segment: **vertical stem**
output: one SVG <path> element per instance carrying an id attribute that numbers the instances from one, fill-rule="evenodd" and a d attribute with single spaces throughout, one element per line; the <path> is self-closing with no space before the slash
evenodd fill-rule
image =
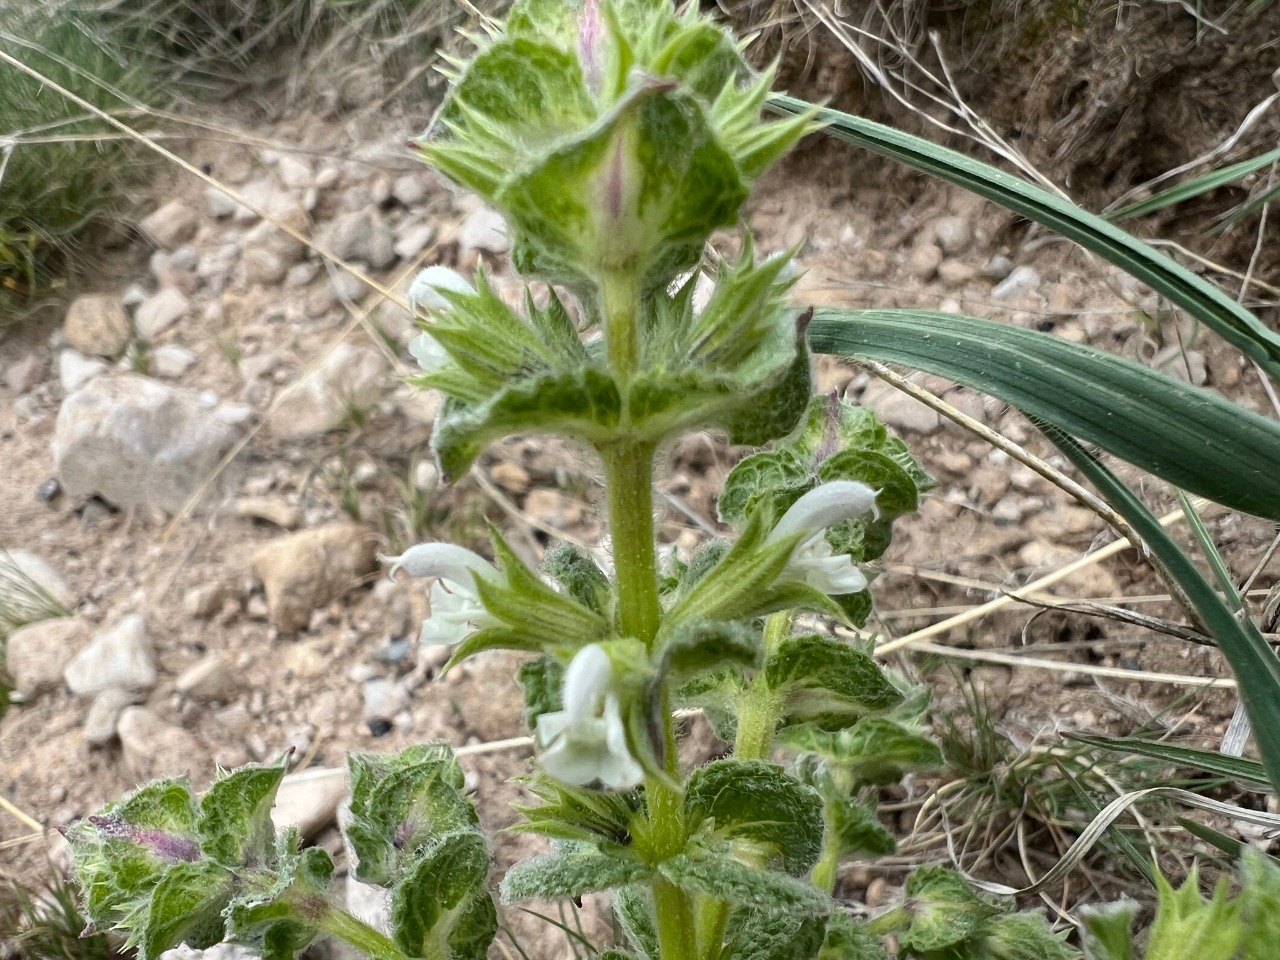
<path id="1" fill-rule="evenodd" d="M 652 492 L 652 471 L 654 448 L 651 444 L 623 442 L 600 451 L 604 466 L 609 517 L 617 581 L 619 628 L 623 635 L 636 638 L 651 646 L 658 631 L 660 618 Z"/>
<path id="2" fill-rule="evenodd" d="M 599 451 L 603 462 L 616 576 L 619 632 L 644 642 L 651 650 L 661 623 L 652 496 L 654 444 L 623 438 Z M 638 363 L 638 290 L 635 276 L 615 274 L 605 277 L 601 285 L 601 304 L 610 368 L 624 394 Z M 680 791 L 666 779 L 650 776 L 646 783 L 646 800 L 649 825 L 649 858 L 656 864 L 682 851 L 687 841 Z M 661 877 L 653 885 L 656 919 L 662 960 L 696 960 L 696 943 L 690 898 L 683 890 Z M 668 691 L 662 690 L 661 712 L 664 765 L 672 780 L 679 780 L 679 767 Z"/>
<path id="3" fill-rule="evenodd" d="M 620 388 L 625 389 L 637 367 L 638 359 L 638 341 L 637 316 L 639 308 L 639 294 L 638 277 L 629 273 L 608 273 L 601 280 L 601 309 L 609 363 Z"/>

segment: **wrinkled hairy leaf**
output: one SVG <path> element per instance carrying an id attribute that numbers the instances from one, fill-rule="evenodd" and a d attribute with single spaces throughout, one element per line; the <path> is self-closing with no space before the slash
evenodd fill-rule
<path id="1" fill-rule="evenodd" d="M 1134 237 L 1068 201 L 991 166 L 924 139 L 865 119 L 784 96 L 773 96 L 769 106 L 783 113 L 812 115 L 826 133 L 904 163 L 958 185 L 1036 221 L 1115 264 L 1184 309 L 1264 367 L 1274 379 L 1280 374 L 1280 336 L 1216 287 Z"/>
<path id="2" fill-rule="evenodd" d="M 902 696 L 871 657 L 838 640 L 814 634 L 788 638 L 767 661 L 764 670 L 769 687 L 783 695 L 787 723 L 812 722 L 822 727 L 843 726 L 862 716 L 885 710 L 901 702 Z"/>
<path id="3" fill-rule="evenodd" d="M 534 730 L 538 716 L 563 709 L 562 691 L 565 666 L 557 657 L 543 656 L 532 660 L 524 661 L 517 670 L 517 681 L 521 687 L 524 699 L 524 722 L 527 727 Z"/>
<path id="4" fill-rule="evenodd" d="M 954 949 L 978 936 L 991 918 L 998 916 L 1002 911 L 975 894 L 962 877 L 952 869 L 938 866 L 917 869 L 908 878 L 905 889 L 910 920 L 908 927 L 898 935 L 903 946 L 921 953 Z"/>
<path id="5" fill-rule="evenodd" d="M 1275 951 L 1280 939 L 1280 867 L 1275 860 L 1250 846 L 1245 846 L 1240 865 L 1240 886 L 1241 912 L 1245 926 L 1243 960 L 1267 960 Z"/>
<path id="6" fill-rule="evenodd" d="M 432 436 L 432 444 L 446 478 L 453 479 L 461 475 L 490 442 L 513 433 L 558 433 L 591 442 L 608 441 L 620 422 L 622 404 L 617 385 L 610 375 L 593 367 L 584 367 L 571 372 L 539 374 L 511 382 L 485 402 L 472 405 L 451 401 L 443 409 Z"/>
<path id="7" fill-rule="evenodd" d="M 352 819 L 346 833 L 359 861 L 355 875 L 363 882 L 392 887 L 416 859 L 418 852 L 436 837 L 455 830 L 473 828 L 479 821 L 473 806 L 463 794 L 463 775 L 447 744 L 416 745 L 393 755 L 348 754 L 348 764 L 352 793 L 350 804 Z"/>
<path id="8" fill-rule="evenodd" d="M 155 781 L 144 786 L 117 803 L 108 805 L 102 812 L 80 821 L 66 831 L 85 898 L 85 911 L 93 925 L 107 930 L 126 917 L 137 900 L 146 897 L 168 868 L 175 863 L 194 862 L 201 857 L 196 830 L 196 804 L 187 778 Z"/>
<path id="9" fill-rule="evenodd" d="M 496 909 L 485 885 L 490 866 L 488 844 L 477 830 L 461 829 L 440 835 L 429 843 L 393 890 L 390 908 L 394 941 L 409 956 L 430 956 L 443 945 L 456 960 L 483 960 L 497 930 Z"/>
<path id="10" fill-rule="evenodd" d="M 1081 927 L 1081 941 L 1087 960 L 1135 960 L 1133 941 L 1133 926 L 1139 912 L 1139 905 L 1130 899 L 1106 904 L 1080 906 L 1079 912 Z"/>
<path id="11" fill-rule="evenodd" d="M 809 332 L 814 351 L 895 363 L 943 376 L 987 393 L 1180 487 L 1234 509 L 1280 521 L 1280 423 L 1237 406 L 1215 394 L 1115 356 L 1050 335 L 987 320 L 921 311 L 821 311 L 817 314 Z"/>
<path id="12" fill-rule="evenodd" d="M 132 940 L 137 947 L 139 960 L 153 960 L 165 951 L 185 942 L 195 949 L 205 949 L 222 941 L 225 931 L 223 912 L 232 895 L 232 875 L 220 866 L 206 861 L 173 864 L 152 891 L 144 925 L 132 931 Z"/>
<path id="13" fill-rule="evenodd" d="M 826 933 L 828 918 L 795 915 L 777 911 L 739 907 L 730 914 L 727 940 L 723 954 L 724 960 L 812 960 L 818 956 Z"/>
<path id="14" fill-rule="evenodd" d="M 684 799 L 686 823 L 692 830 L 705 823 L 722 839 L 748 842 L 770 859 L 776 858 L 788 873 L 798 876 L 809 870 L 822 854 L 823 832 L 822 801 L 817 791 L 788 774 L 775 764 L 756 760 L 720 759 L 697 768 L 690 777 Z"/>
<path id="15" fill-rule="evenodd" d="M 218 777 L 200 800 L 197 825 L 202 851 L 208 857 L 226 868 L 262 866 L 274 852 L 276 830 L 269 814 L 286 771 L 287 756 L 279 762 L 265 766 L 246 766 Z"/>
<path id="16" fill-rule="evenodd" d="M 843 914 L 833 914 L 828 923 L 825 941 L 819 954 L 819 960 L 887 960 L 887 956 L 879 939 L 867 930 L 864 925 Z"/>
<path id="17" fill-rule="evenodd" d="M 939 769 L 944 762 L 938 745 L 922 733 L 889 719 L 880 717 L 864 717 L 847 728 L 829 731 L 807 724 L 787 727 L 779 731 L 778 738 L 781 744 L 793 750 L 816 754 L 858 786 L 895 783 L 908 773 Z"/>
<path id="18" fill-rule="evenodd" d="M 630 886 L 614 889 L 611 898 L 614 913 L 628 939 L 629 944 L 650 960 L 657 960 L 661 956 L 656 922 L 654 901 L 651 888 L 647 885 L 637 884 Z"/>
<path id="19" fill-rule="evenodd" d="M 670 633 L 659 648 L 659 653 L 664 662 L 666 675 L 678 682 L 699 673 L 720 670 L 731 665 L 754 668 L 759 665 L 761 654 L 761 635 L 758 629 L 745 623 L 729 621 L 700 621 L 687 623 Z"/>
<path id="20" fill-rule="evenodd" d="M 575 545 L 561 542 L 549 548 L 543 558 L 543 571 L 564 589 L 571 598 L 594 613 L 603 617 L 609 617 L 613 594 L 612 583 L 592 558 Z"/>
<path id="21" fill-rule="evenodd" d="M 642 882 L 651 876 L 652 868 L 642 861 L 611 854 L 585 843 L 560 842 L 553 845 L 553 852 L 528 858 L 512 867 L 501 882 L 502 902 L 510 903 L 525 899 L 556 899 L 576 897 L 588 893 L 623 887 Z"/>
<path id="22" fill-rule="evenodd" d="M 661 863 L 658 869 L 663 876 L 678 887 L 726 900 L 735 905 L 789 913 L 794 915 L 825 916 L 833 907 L 830 898 L 811 884 L 782 872 L 755 868 L 723 854 L 698 852 L 693 854 L 680 854 Z"/>

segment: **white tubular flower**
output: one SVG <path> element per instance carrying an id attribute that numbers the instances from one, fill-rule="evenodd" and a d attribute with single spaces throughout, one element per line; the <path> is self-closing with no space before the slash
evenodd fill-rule
<path id="1" fill-rule="evenodd" d="M 450 309 L 451 305 L 441 292 L 475 293 L 473 286 L 458 272 L 442 266 L 433 266 L 420 271 L 411 285 L 408 295 L 410 307 L 413 312 L 443 312 Z M 409 351 L 422 369 L 428 373 L 438 372 L 449 359 L 447 352 L 429 332 L 423 331 L 409 343 Z"/>
<path id="2" fill-rule="evenodd" d="M 643 781 L 643 769 L 629 752 L 620 704 L 614 684 L 614 669 L 610 657 L 599 644 L 591 644 L 577 652 L 566 671 L 563 693 L 564 710 L 541 715 L 537 721 L 535 737 L 541 765 L 548 774 L 565 783 L 584 786 L 598 781 L 608 788 L 620 790 L 634 788 Z"/>
<path id="3" fill-rule="evenodd" d="M 864 483 L 853 481 L 833 481 L 821 485 L 800 497 L 784 515 L 767 539 L 772 542 L 799 534 L 803 536 L 778 579 L 801 581 L 828 595 L 843 595 L 863 591 L 867 585 L 866 578 L 846 555 L 835 556 L 824 534 L 826 527 L 869 513 L 877 515 L 876 498 L 877 492 Z"/>
<path id="4" fill-rule="evenodd" d="M 425 543 L 414 546 L 398 557 L 380 558 L 392 565 L 388 574 L 393 580 L 400 569 L 404 569 L 412 576 L 437 578 L 430 591 L 431 615 L 423 624 L 419 642 L 426 645 L 451 645 L 463 641 L 475 626 L 484 626 L 495 622 L 481 603 L 476 587 L 476 580 L 498 581 L 501 575 L 489 562 L 470 550 L 449 543 Z"/>
<path id="5" fill-rule="evenodd" d="M 442 295 L 441 291 L 471 294 L 475 292 L 474 287 L 458 272 L 449 268 L 440 266 L 433 266 L 420 271 L 416 276 L 409 289 L 408 300 L 412 310 L 437 311 L 448 311 L 452 304 Z"/>
<path id="6" fill-rule="evenodd" d="M 421 369 L 428 373 L 438 372 L 449 361 L 449 355 L 442 345 L 429 332 L 423 331 L 418 334 L 410 343 L 408 348 L 410 353 L 416 361 Z"/>

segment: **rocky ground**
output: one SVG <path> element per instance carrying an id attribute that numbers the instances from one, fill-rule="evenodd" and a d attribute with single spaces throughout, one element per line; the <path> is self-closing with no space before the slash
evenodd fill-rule
<path id="1" fill-rule="evenodd" d="M 427 609 L 425 584 L 385 578 L 378 557 L 421 539 L 449 536 L 479 545 L 490 519 L 532 560 L 558 537 L 596 545 L 602 530 L 595 465 L 577 451 L 537 436 L 499 444 L 455 488 L 443 489 L 426 450 L 437 400 L 404 385 L 412 326 L 404 309 L 334 261 L 343 260 L 400 297 L 421 265 L 489 266 L 503 294 L 518 295 L 500 217 L 450 189 L 401 150 L 408 129 L 387 131 L 370 147 L 341 125 L 304 116 L 241 142 L 188 141 L 177 151 L 230 189 L 226 193 L 178 170 L 139 197 L 137 229 L 92 286 L 0 344 L 5 403 L 0 404 L 0 546 L 70 612 L 12 636 L 6 661 L 20 700 L 0 722 L 0 795 L 44 828 L 63 826 L 150 777 L 187 773 L 201 784 L 222 767 L 294 753 L 282 818 L 299 819 L 314 842 L 337 848 L 334 812 L 344 789 L 338 769 L 347 750 L 391 751 L 415 741 L 445 738 L 460 748 L 490 825 L 511 823 L 509 778 L 527 768 L 519 702 L 512 659 L 490 655 L 437 679 L 438 652 L 414 648 Z M 821 167 L 799 161 L 766 180 L 747 218 L 765 252 L 797 245 L 807 272 L 795 295 L 806 304 L 911 306 L 997 317 L 1103 347 L 1227 391 L 1255 408 L 1262 397 L 1240 359 L 1160 320 L 1155 298 L 1111 269 L 1014 226 L 993 208 L 907 175 L 868 164 L 864 187 L 832 191 Z M 901 635 L 1063 566 L 1111 538 L 1098 519 L 1032 472 L 864 371 L 824 359 L 819 385 L 875 407 L 941 482 L 917 516 L 902 520 L 876 586 L 882 636 Z M 1034 619 L 1026 608 L 937 637 L 977 653 L 1027 646 L 1079 668 L 1063 673 L 968 660 L 967 678 L 1000 703 L 1004 721 L 1027 741 L 1051 741 L 1063 730 L 1127 732 L 1186 691 L 1174 685 L 1092 676 L 1091 665 L 1205 676 L 1224 674 L 1216 656 L 1126 627 L 1057 613 Z M 707 436 L 688 437 L 666 455 L 662 539 L 685 552 L 715 529 L 715 491 L 738 452 Z M 0 811 L 0 872 L 24 878 L 67 862 L 61 839 Z M 1104 598 L 1161 592 L 1133 552 L 1082 570 L 1053 590 L 1062 596 Z M 917 378 L 971 416 L 1047 456 L 1022 418 L 965 390 Z M 1247 571 L 1270 536 L 1230 515 L 1210 516 L 1234 566 Z M 1220 736 L 1233 703 L 1221 690 L 1179 710 L 1183 734 Z M 860 871 L 843 892 L 852 900 L 868 898 L 867 883 L 900 882 L 901 874 Z M 531 842 L 503 837 L 499 858 L 511 858 Z M 936 676 L 944 707 L 957 679 Z M 527 932 L 536 922 L 516 913 L 509 922 Z"/>

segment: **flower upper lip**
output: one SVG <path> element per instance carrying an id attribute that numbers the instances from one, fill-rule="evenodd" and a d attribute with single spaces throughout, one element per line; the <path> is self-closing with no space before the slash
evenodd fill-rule
<path id="1" fill-rule="evenodd" d="M 782 517 L 769 536 L 768 543 L 799 535 L 799 539 L 788 562 L 779 579 L 801 581 L 828 595 L 841 596 L 866 590 L 867 579 L 847 555 L 835 555 L 824 534 L 827 527 L 869 513 L 878 516 L 879 512 L 876 502 L 877 491 L 863 483 L 855 481 L 832 481 L 821 485 L 801 496 Z"/>
<path id="2" fill-rule="evenodd" d="M 498 582 L 501 578 L 499 571 L 486 560 L 468 549 L 450 543 L 425 543 L 412 547 L 398 557 L 381 557 L 383 561 L 392 564 L 388 574 L 393 580 L 400 569 L 404 569 L 414 576 L 438 578 L 431 588 L 431 616 L 423 623 L 419 640 L 423 645 L 450 645 L 463 641 L 475 625 L 485 625 L 494 622 L 481 601 L 476 586 L 478 581 Z"/>

